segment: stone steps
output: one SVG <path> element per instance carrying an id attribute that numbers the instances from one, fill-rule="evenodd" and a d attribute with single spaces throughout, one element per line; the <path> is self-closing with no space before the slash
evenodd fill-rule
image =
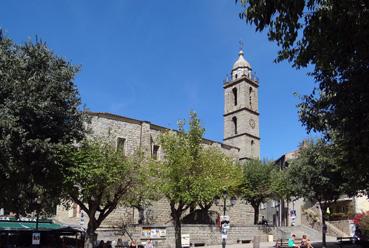
<path id="1" fill-rule="evenodd" d="M 301 238 L 304 234 L 308 236 L 308 238 L 312 241 L 321 241 L 322 237 L 322 233 L 318 231 L 309 227 L 302 225 L 297 225 L 299 226 L 282 227 L 278 227 L 275 232 L 275 239 L 288 239 L 293 232 L 295 234 L 297 238 Z M 335 241 L 336 237 L 331 236 L 327 236 L 327 241 Z"/>

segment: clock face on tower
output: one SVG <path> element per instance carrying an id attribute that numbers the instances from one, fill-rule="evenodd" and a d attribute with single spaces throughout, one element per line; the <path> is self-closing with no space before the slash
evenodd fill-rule
<path id="1" fill-rule="evenodd" d="M 254 120 L 252 119 L 249 120 L 249 126 L 250 124 L 251 128 L 255 128 L 255 124 L 256 125 Z"/>

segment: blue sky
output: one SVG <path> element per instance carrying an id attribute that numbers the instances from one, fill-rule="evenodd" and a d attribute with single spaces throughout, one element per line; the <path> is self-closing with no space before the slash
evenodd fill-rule
<path id="1" fill-rule="evenodd" d="M 22 1 L 14 0 L 1 0 L 0 5 L 0 27 L 5 30 L 5 34 L 17 42 L 21 42 L 38 37 L 45 41 L 52 50 L 72 62 L 82 66 L 76 81 L 83 103 L 92 111 L 110 112 L 146 121 L 175 129 L 178 119 L 187 118 L 191 109 L 197 112 L 206 130 L 205 137 L 222 142 L 223 136 L 223 80 L 237 58 L 240 39 L 244 42 L 245 57 L 250 62 L 260 81 L 259 100 L 261 147 L 261 157 L 274 159 L 286 152 L 294 150 L 302 139 L 308 136 L 298 120 L 296 105 L 300 100 L 292 93 L 309 93 L 314 85 L 313 79 L 306 75 L 307 70 L 297 71 L 286 62 L 275 64 L 273 60 L 278 50 L 274 43 L 268 41 L 265 33 L 256 33 L 253 28 L 238 18 L 240 7 L 232 0 L 178 0 L 146 1 L 124 0 L 96 1 L 68 0 L 51 1 L 43 0 Z"/>

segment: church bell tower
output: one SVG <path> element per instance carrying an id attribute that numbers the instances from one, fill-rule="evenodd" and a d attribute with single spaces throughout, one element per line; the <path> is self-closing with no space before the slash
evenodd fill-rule
<path id="1" fill-rule="evenodd" d="M 253 76 L 251 66 L 249 62 L 245 60 L 243 50 L 241 49 L 237 60 L 234 64 L 231 73 L 231 79 L 225 81 L 223 86 L 224 90 L 224 143 L 230 145 L 240 148 L 239 155 L 239 160 L 256 159 L 260 157 L 259 117 L 258 106 L 258 80 Z"/>

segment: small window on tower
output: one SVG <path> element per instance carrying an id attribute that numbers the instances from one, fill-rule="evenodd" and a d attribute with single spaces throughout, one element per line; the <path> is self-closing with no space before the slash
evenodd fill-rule
<path id="1" fill-rule="evenodd" d="M 158 154 L 160 146 L 156 145 L 153 145 L 152 152 L 152 158 L 155 160 L 159 159 L 158 158 Z"/>
<path id="2" fill-rule="evenodd" d="M 251 86 L 249 89 L 249 101 L 250 109 L 252 106 L 252 98 L 253 90 Z"/>
<path id="3" fill-rule="evenodd" d="M 232 90 L 233 94 L 234 104 L 236 107 L 237 103 L 237 88 L 233 88 Z"/>
<path id="4" fill-rule="evenodd" d="M 232 119 L 234 127 L 234 134 L 237 134 L 237 117 L 233 117 Z"/>
<path id="5" fill-rule="evenodd" d="M 125 155 L 125 143 L 126 139 L 119 137 L 117 139 L 117 151 L 123 153 L 121 154 Z"/>
<path id="6" fill-rule="evenodd" d="M 238 78 L 238 74 L 236 72 L 235 77 L 236 80 Z"/>

